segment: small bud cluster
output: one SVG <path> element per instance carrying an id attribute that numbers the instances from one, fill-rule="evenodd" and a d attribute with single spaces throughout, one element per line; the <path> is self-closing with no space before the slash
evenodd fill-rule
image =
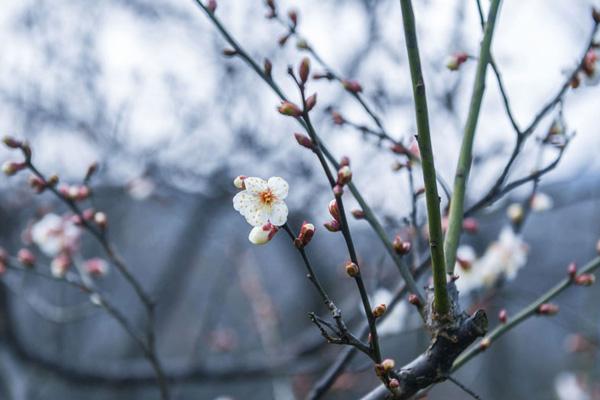
<path id="1" fill-rule="evenodd" d="M 329 202 L 328 209 L 330 214 L 333 219 L 325 223 L 324 224 L 325 228 L 331 232 L 337 232 L 341 230 L 341 217 L 338 205 L 336 199 L 334 199 Z"/>
<path id="2" fill-rule="evenodd" d="M 446 61 L 446 68 L 447 68 L 451 71 L 457 71 L 461 66 L 463 64 L 469 59 L 469 55 L 467 53 L 463 52 L 458 52 L 449 56 L 448 57 Z"/>
<path id="3" fill-rule="evenodd" d="M 401 255 L 405 255 L 409 253 L 412 247 L 411 242 L 409 241 L 404 241 L 400 235 L 396 235 L 392 243 L 392 245 L 397 254 Z"/>
<path id="4" fill-rule="evenodd" d="M 297 237 L 294 241 L 295 246 L 300 249 L 305 247 L 311 241 L 316 229 L 314 225 L 305 221 L 304 221 L 302 225 L 299 233 Z"/>

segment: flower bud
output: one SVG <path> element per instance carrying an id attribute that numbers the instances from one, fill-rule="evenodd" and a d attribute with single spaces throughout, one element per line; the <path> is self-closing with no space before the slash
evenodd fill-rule
<path id="1" fill-rule="evenodd" d="M 93 219 L 95 214 L 95 210 L 92 208 L 87 208 L 89 209 L 85 209 L 82 213 L 82 216 L 84 220 L 88 221 Z"/>
<path id="2" fill-rule="evenodd" d="M 342 156 L 342 157 L 339 164 L 341 166 L 339 167 L 350 166 L 350 158 L 347 156 Z"/>
<path id="3" fill-rule="evenodd" d="M 498 315 L 499 321 L 503 324 L 505 324 L 507 322 L 508 316 L 506 309 L 501 309 Z"/>
<path id="4" fill-rule="evenodd" d="M 330 214 L 335 220 L 339 222 L 341 221 L 339 208 L 338 207 L 337 200 L 333 198 L 328 205 L 328 209 Z"/>
<path id="5" fill-rule="evenodd" d="M 412 293 L 408 295 L 408 302 L 413 305 L 418 307 L 421 306 L 421 303 L 418 296 L 416 294 Z"/>
<path id="6" fill-rule="evenodd" d="M 405 255 L 409 253 L 411 249 L 412 245 L 409 241 L 403 241 L 399 234 L 394 239 L 392 243 L 392 245 L 395 251 L 400 255 Z"/>
<path id="7" fill-rule="evenodd" d="M 294 27 L 297 25 L 298 21 L 298 15 L 297 11 L 293 10 L 289 10 L 291 11 L 288 11 L 288 16 L 291 22 Z"/>
<path id="8" fill-rule="evenodd" d="M 26 167 L 26 163 L 21 163 L 9 161 L 6 161 L 2 166 L 2 171 L 5 175 L 9 176 L 13 176 L 14 175 L 18 172 L 22 170 Z"/>
<path id="9" fill-rule="evenodd" d="M 84 180 L 85 181 L 87 182 L 97 171 L 98 169 L 98 163 L 96 162 L 94 162 L 88 166 Z"/>
<path id="10" fill-rule="evenodd" d="M 377 318 L 381 317 L 385 313 L 387 309 L 386 305 L 382 303 L 383 304 L 380 304 L 373 309 L 372 313 L 375 318 Z"/>
<path id="11" fill-rule="evenodd" d="M 255 227 L 250 231 L 248 239 L 252 243 L 258 245 L 263 245 L 269 242 L 274 236 L 277 233 L 278 229 L 277 227 L 270 223 L 268 223 L 261 226 Z"/>
<path id="12" fill-rule="evenodd" d="M 576 264 L 575 262 L 571 262 L 568 266 L 567 269 L 568 275 L 570 279 L 574 279 L 576 277 L 577 273 L 577 269 Z"/>
<path id="13" fill-rule="evenodd" d="M 96 212 L 94 215 L 94 221 L 101 229 L 105 229 L 107 225 L 107 217 L 105 213 L 101 212 Z"/>
<path id="14" fill-rule="evenodd" d="M 344 193 L 343 186 L 339 184 L 336 184 L 333 188 L 332 190 L 334 194 L 335 197 L 341 197 L 343 194 Z"/>
<path id="15" fill-rule="evenodd" d="M 53 259 L 51 263 L 51 272 L 53 276 L 57 278 L 61 278 L 65 276 L 71 264 L 71 258 L 66 254 L 62 253 Z"/>
<path id="16" fill-rule="evenodd" d="M 594 284 L 595 282 L 595 275 L 591 274 L 582 274 L 580 275 L 575 277 L 574 282 L 576 285 L 585 286 L 590 286 Z"/>
<path id="17" fill-rule="evenodd" d="M 208 0 L 206 7 L 207 8 L 209 12 L 214 13 L 217 7 L 217 3 L 216 0 Z"/>
<path id="18" fill-rule="evenodd" d="M 391 380 L 390 378 L 388 385 L 390 389 L 398 389 L 400 386 L 400 384 L 398 380 L 394 378 L 392 378 Z"/>
<path id="19" fill-rule="evenodd" d="M 363 90 L 362 86 L 357 81 L 353 80 L 342 80 L 342 84 L 345 89 L 350 92 L 356 94 L 362 92 Z"/>
<path id="20" fill-rule="evenodd" d="M 77 194 L 75 198 L 78 201 L 82 201 L 90 197 L 91 191 L 89 187 L 84 185 L 77 188 Z"/>
<path id="21" fill-rule="evenodd" d="M 299 233 L 297 237 L 294 242 L 297 248 L 304 248 L 311 240 L 314 235 L 316 229 L 314 225 L 305 221 L 302 225 Z"/>
<path id="22" fill-rule="evenodd" d="M 570 82 L 570 85 L 572 89 L 575 89 L 579 87 L 581 83 L 581 78 L 579 74 L 574 74 Z"/>
<path id="23" fill-rule="evenodd" d="M 384 371 L 388 372 L 392 370 L 395 366 L 395 361 L 392 359 L 384 359 L 381 364 L 384 370 Z"/>
<path id="24" fill-rule="evenodd" d="M 341 226 L 339 222 L 336 220 L 331 220 L 331 221 L 324 223 L 324 226 L 328 231 L 333 232 L 337 232 L 341 230 Z"/>
<path id="25" fill-rule="evenodd" d="M 85 261 L 83 266 L 89 275 L 93 277 L 100 277 L 105 276 L 108 272 L 108 263 L 104 260 L 100 258 L 92 258 Z"/>
<path id="26" fill-rule="evenodd" d="M 33 175 L 29 177 L 29 184 L 32 189 L 37 193 L 41 193 L 45 190 L 47 186 L 45 181 L 37 176 Z"/>
<path id="27" fill-rule="evenodd" d="M 396 143 L 391 146 L 390 145 L 390 149 L 393 153 L 403 155 L 408 155 L 409 151 L 408 150 L 405 146 L 400 143 Z"/>
<path id="28" fill-rule="evenodd" d="M 537 308 L 536 313 L 540 315 L 546 315 L 550 316 L 554 315 L 558 313 L 559 309 L 558 305 L 550 303 L 543 303 Z"/>
<path id="29" fill-rule="evenodd" d="M 314 144 L 312 140 L 307 136 L 303 134 L 299 133 L 294 133 L 294 136 L 298 144 L 308 149 L 313 150 L 314 150 Z"/>
<path id="30" fill-rule="evenodd" d="M 482 339 L 479 344 L 480 349 L 484 351 L 488 349 L 491 345 L 491 339 L 488 337 L 486 337 Z"/>
<path id="31" fill-rule="evenodd" d="M 345 268 L 346 273 L 351 277 L 355 277 L 359 275 L 360 271 L 358 265 L 350 261 L 346 263 Z"/>
<path id="32" fill-rule="evenodd" d="M 310 72 L 310 60 L 308 57 L 304 57 L 301 62 L 298 69 L 299 76 L 300 80 L 302 83 L 306 83 L 308 79 Z"/>
<path id="33" fill-rule="evenodd" d="M 473 234 L 477 233 L 479 228 L 479 226 L 478 221 L 474 218 L 469 217 L 464 219 L 462 225 L 463 230 L 468 233 Z"/>
<path id="34" fill-rule="evenodd" d="M 314 107 L 316 105 L 317 99 L 317 93 L 314 93 L 314 94 L 308 97 L 305 102 L 306 104 L 306 111 L 311 111 Z"/>
<path id="35" fill-rule="evenodd" d="M 59 181 L 59 177 L 55 174 L 54 174 L 50 176 L 47 181 L 47 185 L 53 187 L 57 185 Z"/>
<path id="36" fill-rule="evenodd" d="M 29 250 L 24 248 L 23 248 L 18 251 L 17 257 L 20 263 L 27 267 L 31 267 L 35 265 L 36 259 L 35 255 Z"/>
<path id="37" fill-rule="evenodd" d="M 236 188 L 241 190 L 245 190 L 245 185 L 244 181 L 246 178 L 246 176 L 240 175 L 234 179 L 233 183 Z"/>
<path id="38" fill-rule="evenodd" d="M 266 58 L 264 61 L 264 72 L 267 77 L 271 78 L 272 76 L 272 63 L 270 60 Z"/>
<path id="39" fill-rule="evenodd" d="M 365 217 L 365 212 L 359 209 L 353 209 L 351 212 L 354 218 L 358 220 L 366 218 Z"/>
<path id="40" fill-rule="evenodd" d="M 23 144 L 23 142 L 18 140 L 14 138 L 9 136 L 5 136 L 3 139 L 3 143 L 8 147 L 12 149 L 16 149 L 21 148 L 21 147 Z"/>
<path id="41" fill-rule="evenodd" d="M 454 71 L 458 70 L 462 64 L 468 60 L 468 54 L 464 52 L 459 52 L 449 56 L 448 57 L 446 61 L 446 66 L 449 70 Z"/>
<path id="42" fill-rule="evenodd" d="M 278 111 L 282 114 L 288 116 L 298 117 L 302 115 L 302 112 L 299 107 L 292 103 L 287 101 L 282 101 L 281 105 L 278 107 Z"/>
<path id="43" fill-rule="evenodd" d="M 512 203 L 507 209 L 507 215 L 513 224 L 520 224 L 523 220 L 524 216 L 525 216 L 523 208 L 519 203 Z"/>
<path id="44" fill-rule="evenodd" d="M 227 48 L 222 51 L 222 54 L 227 57 L 233 57 L 237 55 L 238 54 L 237 50 L 233 49 L 231 49 Z"/>
<path id="45" fill-rule="evenodd" d="M 351 181 L 352 177 L 352 172 L 349 166 L 347 165 L 341 167 L 338 171 L 338 176 L 337 183 L 342 186 L 345 185 Z"/>
<path id="46" fill-rule="evenodd" d="M 338 125 L 342 125 L 346 122 L 344 118 L 339 112 L 333 111 L 332 110 L 331 114 L 334 124 Z"/>
<path id="47" fill-rule="evenodd" d="M 306 50 L 310 48 L 307 41 L 303 39 L 299 39 L 296 44 L 297 49 L 302 50 Z"/>

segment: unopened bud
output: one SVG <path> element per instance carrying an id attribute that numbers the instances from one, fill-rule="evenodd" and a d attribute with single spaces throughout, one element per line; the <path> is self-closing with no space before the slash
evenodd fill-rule
<path id="1" fill-rule="evenodd" d="M 84 267 L 88 274 L 93 277 L 100 277 L 105 276 L 108 272 L 108 263 L 104 260 L 100 258 L 92 258 L 84 261 Z"/>
<path id="2" fill-rule="evenodd" d="M 365 214 L 363 210 L 357 209 L 353 209 L 351 212 L 354 218 L 358 220 L 363 219 L 365 218 Z"/>
<path id="3" fill-rule="evenodd" d="M 421 303 L 418 296 L 416 294 L 412 293 L 408 295 L 408 302 L 413 305 L 418 307 L 421 306 Z"/>
<path id="4" fill-rule="evenodd" d="M 360 271 L 358 265 L 352 262 L 348 262 L 345 266 L 345 270 L 349 277 L 354 277 L 358 276 Z"/>
<path id="5" fill-rule="evenodd" d="M 274 236 L 277 233 L 278 229 L 277 227 L 270 223 L 264 224 L 266 225 L 254 227 L 250 232 L 248 238 L 251 243 L 258 245 L 263 245 L 269 242 Z"/>
<path id="6" fill-rule="evenodd" d="M 569 278 L 573 279 L 576 277 L 577 273 L 577 267 L 575 262 L 572 262 L 568 265 L 567 270 L 567 271 Z"/>
<path id="7" fill-rule="evenodd" d="M 3 143 L 8 147 L 14 149 L 22 148 L 21 147 L 23 143 L 23 142 L 18 140 L 14 138 L 9 136 L 5 136 L 3 139 Z"/>
<path id="8" fill-rule="evenodd" d="M 341 226 L 339 222 L 336 220 L 332 220 L 323 224 L 326 229 L 331 232 L 337 232 L 341 230 Z"/>
<path id="9" fill-rule="evenodd" d="M 339 208 L 338 207 L 337 200 L 333 198 L 328 205 L 328 209 L 330 214 L 335 220 L 339 222 L 341 221 Z"/>
<path id="10" fill-rule="evenodd" d="M 59 181 L 59 177 L 58 176 L 54 174 L 49 177 L 47 181 L 48 186 L 52 186 L 53 187 L 57 185 Z"/>
<path id="11" fill-rule="evenodd" d="M 479 229 L 479 225 L 477 220 L 474 218 L 468 217 L 470 218 L 465 218 L 463 221 L 462 227 L 465 232 L 473 234 L 477 233 Z"/>
<path id="12" fill-rule="evenodd" d="M 51 272 L 53 276 L 57 278 L 61 278 L 65 276 L 71 264 L 71 258 L 66 254 L 60 254 L 52 260 L 51 265 Z"/>
<path id="13" fill-rule="evenodd" d="M 231 49 L 227 48 L 222 51 L 222 54 L 227 57 L 233 57 L 237 55 L 238 54 L 237 50 L 233 49 Z"/>
<path id="14" fill-rule="evenodd" d="M 350 158 L 347 156 L 342 156 L 341 160 L 340 161 L 340 167 L 346 166 L 350 166 Z"/>
<path id="15" fill-rule="evenodd" d="M 2 171 L 5 175 L 9 176 L 13 176 L 14 175 L 18 172 L 22 170 L 26 167 L 26 164 L 17 162 L 7 161 L 2 166 Z"/>
<path id="16" fill-rule="evenodd" d="M 264 61 L 264 72 L 267 77 L 271 78 L 272 74 L 272 62 L 268 59 L 266 58 Z"/>
<path id="17" fill-rule="evenodd" d="M 388 385 L 390 389 L 398 389 L 400 386 L 400 384 L 398 380 L 394 378 L 392 379 L 390 379 Z"/>
<path id="18" fill-rule="evenodd" d="M 284 100 L 278 108 L 278 110 L 281 114 L 289 116 L 298 117 L 302 115 L 302 112 L 299 107 L 292 103 Z"/>
<path id="19" fill-rule="evenodd" d="M 315 106 L 317 102 L 317 93 L 314 93 L 314 94 L 308 97 L 305 102 L 306 104 L 306 111 L 311 111 Z"/>
<path id="20" fill-rule="evenodd" d="M 342 80 L 342 84 L 345 89 L 350 92 L 355 94 L 358 93 L 362 92 L 363 89 L 361 85 L 357 81 L 351 80 Z"/>
<path id="21" fill-rule="evenodd" d="M 302 83 L 306 83 L 308 79 L 310 72 L 310 60 L 308 57 L 304 57 L 301 62 L 298 69 L 299 76 L 300 80 Z"/>
<path id="22" fill-rule="evenodd" d="M 549 303 L 543 303 L 537 308 L 536 313 L 540 315 L 546 315 L 551 316 L 557 314 L 559 310 L 559 306 L 555 304 Z"/>
<path id="23" fill-rule="evenodd" d="M 385 314 L 387 308 L 385 304 L 380 304 L 374 308 L 372 312 L 373 316 L 376 318 L 378 318 Z"/>
<path id="24" fill-rule="evenodd" d="M 339 113 L 335 111 L 332 111 L 331 114 L 334 124 L 338 125 L 342 125 L 346 122 L 343 116 Z"/>
<path id="25" fill-rule="evenodd" d="M 243 190 L 245 189 L 245 185 L 244 181 L 246 178 L 246 176 L 240 175 L 236 177 L 233 182 L 234 186 L 238 189 Z"/>
<path id="26" fill-rule="evenodd" d="M 576 277 L 575 276 L 574 282 L 576 285 L 585 286 L 590 286 L 594 284 L 595 282 L 595 275 L 591 274 L 582 274 Z"/>
<path id="27" fill-rule="evenodd" d="M 390 149 L 394 154 L 408 155 L 409 151 L 408 150 L 405 146 L 400 143 L 396 143 L 391 146 L 390 145 Z"/>
<path id="28" fill-rule="evenodd" d="M 385 371 L 388 372 L 392 370 L 395 366 L 395 361 L 392 359 L 384 359 L 381 364 Z"/>
<path id="29" fill-rule="evenodd" d="M 24 248 L 23 248 L 18 251 L 17 258 L 21 264 L 22 264 L 27 267 L 31 267 L 35 265 L 36 259 L 35 255 L 29 250 Z"/>
<path id="30" fill-rule="evenodd" d="M 351 181 L 352 177 L 352 172 L 349 166 L 347 165 L 341 167 L 338 171 L 338 176 L 337 183 L 342 186 L 345 185 Z"/>
<path id="31" fill-rule="evenodd" d="M 519 224 L 523 221 L 524 215 L 524 211 L 522 206 L 518 203 L 512 203 L 507 209 L 507 215 L 513 224 Z"/>
<path id="32" fill-rule="evenodd" d="M 298 144 L 308 149 L 313 150 L 314 150 L 314 144 L 312 140 L 307 136 L 303 134 L 299 133 L 294 133 L 294 136 Z"/>
<path id="33" fill-rule="evenodd" d="M 87 181 L 97 172 L 98 168 L 98 163 L 96 162 L 94 162 L 88 166 L 84 180 Z"/>
<path id="34" fill-rule="evenodd" d="M 88 221 L 93 219 L 95 214 L 95 210 L 92 208 L 87 208 L 89 209 L 85 209 L 82 213 L 82 216 L 84 220 Z"/>
<path id="35" fill-rule="evenodd" d="M 78 190 L 75 200 L 82 201 L 86 199 L 90 196 L 91 192 L 90 188 L 87 186 L 81 186 L 77 188 Z"/>
<path id="36" fill-rule="evenodd" d="M 482 339 L 479 344 L 480 349 L 484 351 L 488 349 L 491 345 L 491 339 L 488 337 L 486 337 Z"/>
<path id="37" fill-rule="evenodd" d="M 47 186 L 45 181 L 37 176 L 33 175 L 29 177 L 29 184 L 32 189 L 37 193 L 41 193 L 45 190 Z"/>
<path id="38" fill-rule="evenodd" d="M 394 239 L 392 243 L 392 245 L 395 251 L 400 255 L 404 255 L 409 253 L 411 249 L 412 245 L 409 241 L 404 241 L 398 234 Z"/>
<path id="39" fill-rule="evenodd" d="M 343 186 L 339 184 L 336 184 L 333 188 L 332 190 L 336 198 L 337 197 L 341 197 L 343 194 L 344 193 Z"/>
<path id="40" fill-rule="evenodd" d="M 501 323 L 504 324 L 507 322 L 508 317 L 507 310 L 505 309 L 501 309 L 498 315 L 498 318 Z"/>
<path id="41" fill-rule="evenodd" d="M 289 10 L 291 11 L 288 11 L 288 16 L 294 27 L 297 25 L 298 21 L 298 15 L 297 11 L 293 10 Z"/>
<path id="42" fill-rule="evenodd" d="M 217 7 L 217 3 L 216 0 L 208 0 L 206 7 L 211 13 L 214 13 Z"/>
<path id="43" fill-rule="evenodd" d="M 454 71 L 458 70 L 462 64 L 468 60 L 468 54 L 464 52 L 459 52 L 449 56 L 446 61 L 446 66 L 449 70 Z"/>
<path id="44" fill-rule="evenodd" d="M 303 39 L 299 39 L 296 44 L 297 49 L 301 50 L 305 50 L 309 49 L 309 46 L 307 41 Z"/>
<path id="45" fill-rule="evenodd" d="M 304 222 L 301 227 L 300 231 L 298 235 L 294 242 L 297 248 L 304 248 L 311 240 L 314 235 L 316 229 L 314 225 L 308 222 Z"/>
<path id="46" fill-rule="evenodd" d="M 107 217 L 105 213 L 101 212 L 96 212 L 94 215 L 94 221 L 101 229 L 105 229 L 107 225 Z"/>

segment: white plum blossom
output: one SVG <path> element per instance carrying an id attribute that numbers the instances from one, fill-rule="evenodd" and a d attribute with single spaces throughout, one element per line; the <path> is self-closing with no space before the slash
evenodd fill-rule
<path id="1" fill-rule="evenodd" d="M 534 195 L 531 201 L 531 207 L 532 211 L 537 212 L 547 211 L 553 207 L 553 199 L 548 195 L 544 193 L 540 192 Z"/>
<path id="2" fill-rule="evenodd" d="M 74 250 L 77 246 L 80 235 L 80 230 L 73 222 L 68 219 L 52 213 L 48 213 L 31 227 L 31 236 L 32 240 L 40 249 L 44 253 L 50 257 L 54 257 L 60 253 L 65 251 L 69 252 Z"/>
<path id="3" fill-rule="evenodd" d="M 457 264 L 455 271 L 459 278 L 456 282 L 457 287 L 460 292 L 465 293 L 476 289 L 493 287 L 500 279 L 512 280 L 516 277 L 518 270 L 522 268 L 527 262 L 528 247 L 520 235 L 515 233 L 510 227 L 504 227 L 501 232 L 498 239 L 490 244 L 481 258 L 474 260 L 468 269 L 461 268 L 461 266 Z"/>
<path id="4" fill-rule="evenodd" d="M 288 210 L 287 206 L 283 200 L 287 197 L 289 185 L 283 178 L 277 177 L 271 177 L 266 181 L 260 178 L 254 177 L 248 177 L 243 180 L 245 189 L 236 194 L 233 199 L 234 209 L 238 211 L 243 216 L 249 224 L 255 227 L 260 227 L 268 223 L 278 226 L 282 226 L 287 222 Z"/>
<path id="5" fill-rule="evenodd" d="M 562 372 L 554 379 L 554 386 L 557 397 L 560 400 L 590 400 L 591 396 L 585 391 L 581 381 L 578 379 L 576 375 L 570 372 Z"/>

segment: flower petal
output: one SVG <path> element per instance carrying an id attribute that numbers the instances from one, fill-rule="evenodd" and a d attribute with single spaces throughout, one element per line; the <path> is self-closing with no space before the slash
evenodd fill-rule
<path id="1" fill-rule="evenodd" d="M 238 211 L 243 215 L 242 210 L 249 209 L 247 208 L 253 207 L 258 204 L 258 198 L 251 194 L 246 191 L 241 191 L 235 195 L 233 199 L 233 203 L 234 209 Z"/>
<path id="2" fill-rule="evenodd" d="M 272 205 L 270 214 L 269 219 L 272 224 L 277 226 L 281 226 L 285 224 L 287 220 L 288 212 L 288 208 L 286 204 L 282 201 L 277 201 Z"/>
<path id="3" fill-rule="evenodd" d="M 283 178 L 279 177 L 271 177 L 268 181 L 268 186 L 272 191 L 278 199 L 282 200 L 286 198 L 288 194 L 289 184 Z"/>
<path id="4" fill-rule="evenodd" d="M 266 181 L 260 178 L 256 177 L 249 177 L 244 179 L 244 183 L 247 191 L 251 194 L 255 195 L 266 190 L 268 186 Z"/>

